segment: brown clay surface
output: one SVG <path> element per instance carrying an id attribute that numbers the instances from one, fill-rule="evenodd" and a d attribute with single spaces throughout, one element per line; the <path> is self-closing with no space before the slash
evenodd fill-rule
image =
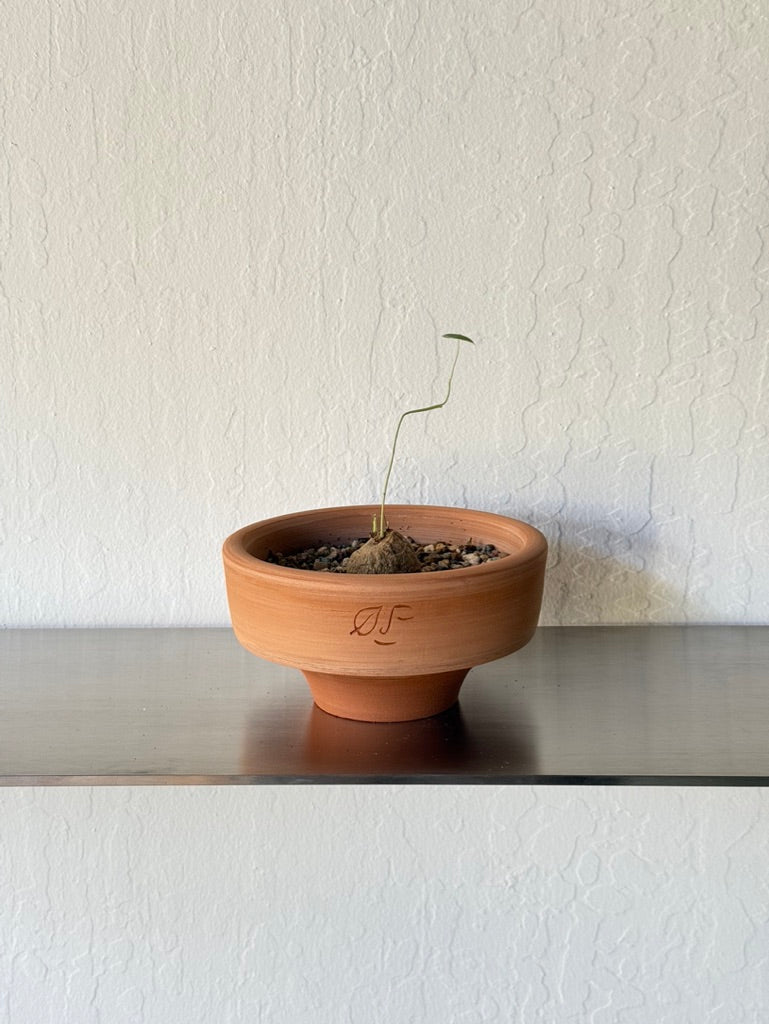
<path id="1" fill-rule="evenodd" d="M 450 542 L 491 543 L 510 554 L 497 561 L 444 573 L 373 575 L 311 573 L 266 562 L 269 551 L 298 549 L 323 541 L 340 544 L 367 532 L 374 506 L 355 506 L 294 513 L 247 526 L 226 540 L 223 553 L 232 624 L 239 642 L 256 655 L 312 673 L 357 678 L 361 697 L 367 691 L 361 682 L 375 676 L 383 680 L 456 672 L 510 654 L 528 642 L 536 628 L 541 602 L 547 546 L 541 533 L 526 523 L 490 513 L 429 506 L 388 506 L 390 527 L 423 542 L 440 537 Z M 400 720 L 424 716 L 404 709 Z M 402 700 L 416 687 L 400 687 Z M 349 698 L 356 699 L 351 679 Z M 346 709 L 339 707 L 331 713 L 344 714 Z M 386 716 L 374 720 L 399 720 Z M 372 697 L 366 699 L 370 714 Z"/>

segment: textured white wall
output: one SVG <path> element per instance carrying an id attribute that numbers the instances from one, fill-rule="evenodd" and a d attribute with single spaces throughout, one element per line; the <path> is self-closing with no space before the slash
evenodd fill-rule
<path id="1" fill-rule="evenodd" d="M 767 879 L 769 795 L 763 790 L 504 788 L 267 788 L 254 789 L 108 789 L 71 791 L 31 790 L 0 792 L 0 1020 L 7 1024 L 561 1024 L 764 1024 L 769 1006 L 769 883 Z"/>
<path id="2" fill-rule="evenodd" d="M 376 499 L 396 413 L 441 393 L 448 354 L 436 337 L 449 329 L 473 334 L 449 408 L 406 429 L 391 498 L 475 506 L 525 517 L 543 528 L 553 545 L 544 622 L 769 621 L 769 410 L 767 376 L 767 138 L 769 21 L 763 1 L 381 0 L 188 1 L 6 0 L 0 43 L 0 625 L 226 623 L 218 545 L 239 524 L 298 508 Z M 25 790 L 0 793 L 0 1020 L 9 1024 L 449 1022 L 759 1024 L 767 1012 L 767 799 L 747 790 L 361 790 Z"/>
<path id="3" fill-rule="evenodd" d="M 220 540 L 239 524 L 298 508 L 376 499 L 396 413 L 442 393 L 449 354 L 437 336 L 452 329 L 476 336 L 478 349 L 464 353 L 452 406 L 408 426 L 391 491 L 392 499 L 465 504 L 528 518 L 546 531 L 553 547 L 544 622 L 769 621 L 769 387 L 767 380 L 769 16 L 762 0 L 723 5 L 719 0 L 508 0 L 498 3 L 433 0 L 256 0 L 250 3 L 9 0 L 3 7 L 0 64 L 0 372 L 2 379 L 0 622 L 7 624 L 224 624 L 227 618 L 219 558 Z"/>

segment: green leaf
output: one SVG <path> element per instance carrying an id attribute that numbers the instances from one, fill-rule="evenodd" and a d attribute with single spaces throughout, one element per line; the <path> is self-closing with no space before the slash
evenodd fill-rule
<path id="1" fill-rule="evenodd" d="M 475 344 L 473 340 L 468 337 L 461 334 L 449 333 L 442 336 L 444 338 L 456 340 L 463 341 L 467 342 L 471 344 Z"/>

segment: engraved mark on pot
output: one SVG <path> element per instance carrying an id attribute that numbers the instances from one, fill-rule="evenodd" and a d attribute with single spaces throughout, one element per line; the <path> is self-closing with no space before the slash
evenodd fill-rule
<path id="1" fill-rule="evenodd" d="M 351 635 L 368 636 L 375 633 L 383 637 L 388 636 L 393 626 L 396 621 L 407 621 L 413 618 L 411 606 L 406 604 L 397 604 L 395 605 L 380 605 L 361 608 L 355 613 Z M 377 645 L 393 645 L 398 641 L 394 639 L 379 639 L 376 635 L 372 638 Z"/>

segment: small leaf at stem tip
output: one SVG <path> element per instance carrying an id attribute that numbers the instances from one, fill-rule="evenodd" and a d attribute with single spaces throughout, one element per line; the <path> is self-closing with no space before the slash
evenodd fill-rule
<path id="1" fill-rule="evenodd" d="M 475 344 L 473 340 L 468 337 L 461 334 L 449 333 L 442 336 L 444 338 L 463 341 L 467 342 L 471 344 Z"/>

